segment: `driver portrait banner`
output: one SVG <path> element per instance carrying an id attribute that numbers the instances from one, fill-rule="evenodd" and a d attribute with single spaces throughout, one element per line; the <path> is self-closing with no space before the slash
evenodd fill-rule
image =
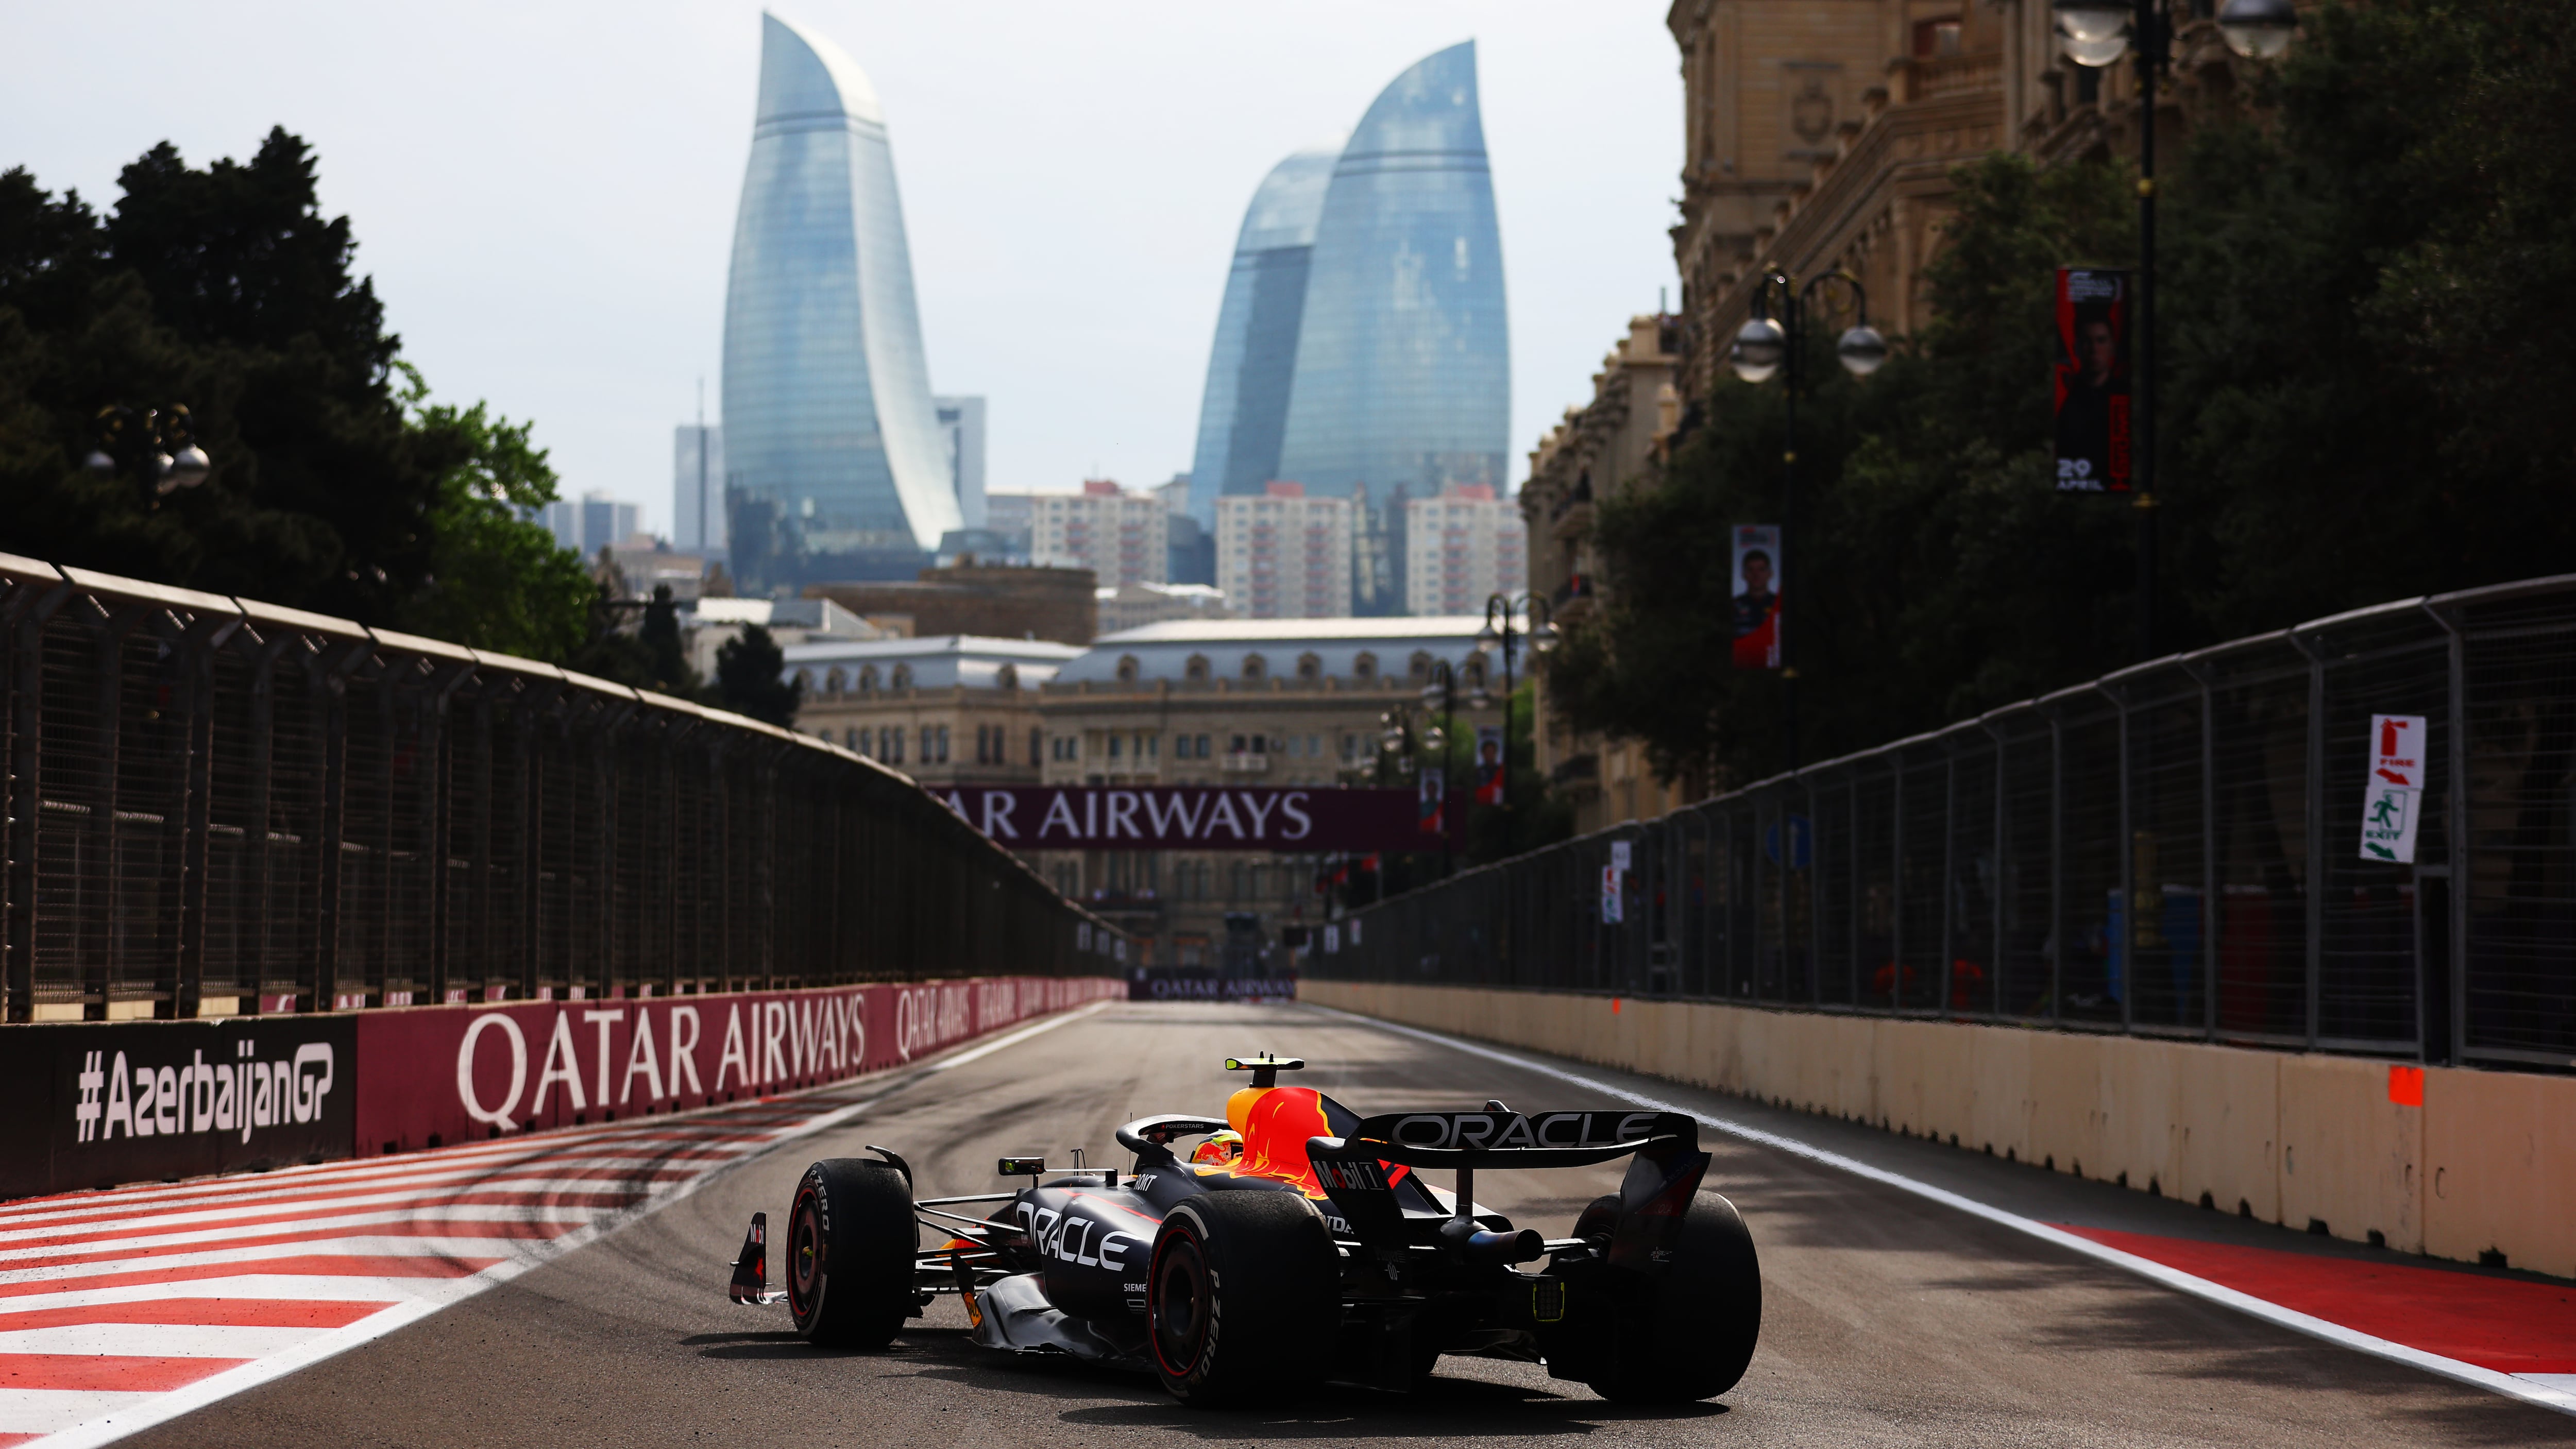
<path id="1" fill-rule="evenodd" d="M 1411 789 L 1191 786 L 1151 787 L 957 785 L 931 788 L 931 794 L 990 839 L 1010 849 L 1148 850 L 1167 849 L 1366 853 L 1424 850 L 1421 798 Z"/>
<path id="2" fill-rule="evenodd" d="M 1737 525 L 1732 531 L 1732 629 L 1731 662 L 1737 669 L 1775 669 L 1781 666 L 1781 611 L 1782 566 L 1780 528 L 1769 525 Z"/>
<path id="3" fill-rule="evenodd" d="M 2054 388 L 2056 478 L 2059 491 L 2126 493 L 2132 490 L 2133 457 L 2130 385 L 2129 274 L 2121 270 L 2062 268 L 2057 273 L 2055 320 L 2057 336 Z"/>

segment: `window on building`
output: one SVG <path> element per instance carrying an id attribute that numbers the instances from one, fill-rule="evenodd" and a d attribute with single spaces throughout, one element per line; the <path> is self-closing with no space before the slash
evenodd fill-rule
<path id="1" fill-rule="evenodd" d="M 894 689 L 910 689 L 913 684 L 913 672 L 909 664 L 898 664 L 892 669 L 891 684 Z"/>
<path id="2" fill-rule="evenodd" d="M 1159 736 L 1154 734 L 1146 734 L 1139 737 L 1140 752 L 1143 757 L 1151 759 L 1159 759 Z"/>
<path id="3" fill-rule="evenodd" d="M 825 688 L 828 694 L 835 697 L 842 695 L 846 689 L 847 677 L 842 669 L 836 667 L 829 670 L 825 679 Z"/>
<path id="4" fill-rule="evenodd" d="M 1261 655 L 1251 654 L 1244 657 L 1241 664 L 1241 678 L 1250 681 L 1257 681 L 1263 678 L 1266 672 L 1266 662 Z"/>
<path id="5" fill-rule="evenodd" d="M 799 694 L 813 694 L 815 681 L 812 672 L 808 669 L 799 669 L 794 676 L 794 682 Z"/>
<path id="6" fill-rule="evenodd" d="M 875 691 L 879 685 L 879 675 L 874 665 L 862 667 L 858 677 L 858 687 L 863 692 Z"/>
<path id="7" fill-rule="evenodd" d="M 1378 665 L 1375 655 L 1368 653 L 1362 653 L 1355 659 L 1352 671 L 1354 679 L 1364 683 L 1373 682 L 1377 679 Z"/>
<path id="8" fill-rule="evenodd" d="M 944 764 L 950 761 L 950 728 L 944 725 L 936 728 L 936 762 Z"/>
<path id="9" fill-rule="evenodd" d="M 1117 732 L 1110 732 L 1106 738 L 1106 752 L 1109 759 L 1115 761 L 1121 759 L 1122 749 L 1122 738 Z"/>
<path id="10" fill-rule="evenodd" d="M 1028 738 L 1028 764 L 1032 769 L 1042 766 L 1042 743 L 1044 739 L 1044 731 L 1039 728 L 1031 728 Z"/>
<path id="11" fill-rule="evenodd" d="M 1139 662 L 1133 655 L 1121 657 L 1116 667 L 1116 678 L 1123 683 L 1133 683 L 1137 681 L 1141 671 Z"/>
<path id="12" fill-rule="evenodd" d="M 1205 759 L 1209 757 L 1210 751 L 1211 735 L 1201 734 L 1195 737 L 1195 752 L 1198 758 Z"/>
<path id="13" fill-rule="evenodd" d="M 1310 653 L 1300 656 L 1296 668 L 1296 676 L 1301 681 L 1312 682 L 1320 679 L 1322 674 L 1322 662 L 1318 656 Z"/>
<path id="14" fill-rule="evenodd" d="M 884 758 L 888 764 L 900 764 L 904 762 L 905 752 L 905 730 L 897 725 L 884 728 L 883 735 L 885 752 Z"/>
<path id="15" fill-rule="evenodd" d="M 1356 734 L 1346 733 L 1341 736 L 1340 752 L 1343 759 L 1350 760 L 1358 758 L 1359 754 L 1358 738 Z"/>
<path id="16" fill-rule="evenodd" d="M 1193 655 L 1187 661 L 1185 667 L 1185 680 L 1204 683 L 1210 676 L 1210 664 L 1204 655 Z"/>
<path id="17" fill-rule="evenodd" d="M 1432 660 L 1428 653 L 1418 652 L 1413 655 L 1409 665 L 1409 674 L 1412 681 L 1417 684 L 1426 682 L 1430 676 Z"/>
<path id="18" fill-rule="evenodd" d="M 1251 752 L 1255 754 L 1267 754 L 1270 742 L 1267 736 L 1255 735 L 1250 739 Z"/>
<path id="19" fill-rule="evenodd" d="M 855 747 L 862 755 L 873 756 L 875 752 L 874 743 L 874 730 L 867 728 L 861 728 L 856 733 L 857 737 Z"/>

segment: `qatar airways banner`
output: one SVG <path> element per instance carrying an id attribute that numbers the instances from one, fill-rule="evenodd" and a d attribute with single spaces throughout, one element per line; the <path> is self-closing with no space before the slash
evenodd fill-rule
<path id="1" fill-rule="evenodd" d="M 1200 786 L 1151 787 L 957 786 L 932 792 L 984 835 L 1012 849 L 1146 850 L 1163 849 L 1377 853 L 1439 849 L 1438 820 L 1424 820 L 1413 789 L 1391 789 Z"/>
<path id="2" fill-rule="evenodd" d="M 895 1066 L 1005 1026 L 1103 998 L 1125 998 L 1125 983 L 1115 978 L 1004 977 L 792 991 L 375 1011 L 357 1017 L 356 1155 L 367 1156 L 549 1128 L 679 1111 L 781 1092 Z"/>

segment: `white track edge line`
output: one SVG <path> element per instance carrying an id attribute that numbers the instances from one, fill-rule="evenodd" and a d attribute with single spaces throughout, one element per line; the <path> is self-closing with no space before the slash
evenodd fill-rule
<path id="1" fill-rule="evenodd" d="M 937 1071 L 1097 1012 L 1112 1002 L 1106 999 L 1060 1012 L 1033 1026 L 969 1052 L 938 1058 L 883 1084 L 882 1090 L 753 1143 L 741 1156 L 718 1164 L 694 1178 L 653 1193 L 630 1207 L 611 1210 L 577 1230 L 546 1242 L 544 1252 L 505 1262 L 459 1281 L 468 1286 L 451 1298 L 401 1303 L 285 1352 L 262 1358 L 155 1397 L 126 1413 L 112 1415 L 32 1440 L 26 1449 L 93 1449 L 205 1407 L 391 1333 L 496 1286 L 683 1199 L 775 1148 L 848 1122 L 889 1095 Z M 815 1092 L 845 1085 L 851 1078 L 805 1090 Z"/>
<path id="2" fill-rule="evenodd" d="M 2576 1394 L 2381 1338 L 2298 1311 L 1907 1176 L 1790 1137 L 1720 1117 L 1475 1042 L 1314 1003 L 1304 1003 L 1317 1010 L 1606 1093 L 1644 1106 L 1681 1113 L 1719 1131 L 1890 1186 L 2015 1230 L 2183 1292 L 2303 1334 L 2562 1413 L 2576 1415 Z"/>

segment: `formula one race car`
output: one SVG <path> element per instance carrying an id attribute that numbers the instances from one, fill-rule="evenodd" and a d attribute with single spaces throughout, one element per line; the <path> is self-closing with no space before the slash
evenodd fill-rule
<path id="1" fill-rule="evenodd" d="M 1253 1075 L 1219 1118 L 1151 1116 L 1116 1130 L 1133 1169 L 1075 1167 L 1052 1177 L 1039 1157 L 1002 1157 L 999 1172 L 1032 1180 L 1019 1191 L 915 1200 L 910 1168 L 899 1155 L 817 1161 L 805 1172 L 790 1210 L 783 1292 L 767 1287 L 764 1215 L 755 1215 L 731 1285 L 735 1302 L 787 1301 L 799 1332 L 816 1344 L 880 1348 L 943 1292 L 960 1296 L 977 1344 L 1149 1370 L 1189 1405 L 1270 1402 L 1327 1380 L 1410 1390 L 1444 1352 L 1531 1361 L 1616 1401 L 1704 1400 L 1732 1388 L 1746 1369 L 1760 1330 L 1760 1283 L 1755 1248 L 1735 1207 L 1701 1185 L 1710 1163 L 1689 1116 L 1627 1109 L 1518 1113 L 1493 1100 L 1478 1111 L 1360 1116 L 1315 1090 L 1277 1084 L 1302 1061 L 1257 1055 L 1224 1063 Z M 1620 1192 L 1592 1201 L 1564 1238 L 1550 1239 L 1473 1205 L 1475 1170 L 1591 1165 L 1632 1155 Z M 1454 1195 L 1422 1180 L 1429 1168 L 1455 1169 Z M 921 1250 L 915 1224 L 932 1229 L 939 1247 Z M 998 1204 L 981 1218 L 957 1209 Z"/>

